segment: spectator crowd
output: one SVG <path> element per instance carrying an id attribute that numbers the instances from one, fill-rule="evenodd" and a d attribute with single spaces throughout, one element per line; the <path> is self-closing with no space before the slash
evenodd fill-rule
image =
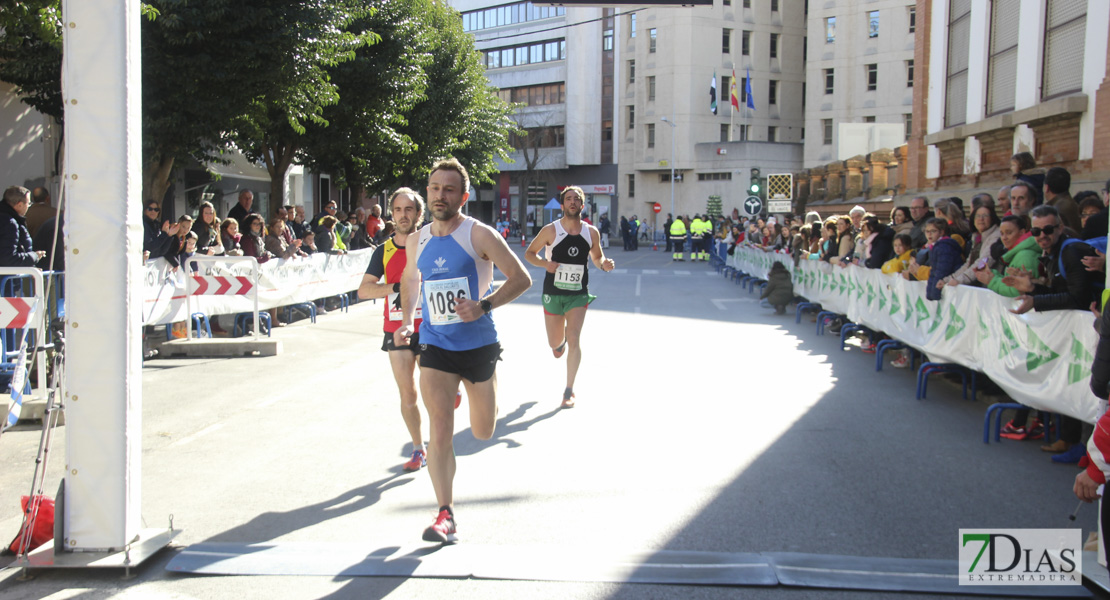
<path id="1" fill-rule="evenodd" d="M 926 282 L 926 298 L 939 301 L 944 288 L 963 285 L 982 287 L 1014 300 L 1010 311 L 1017 314 L 1068 309 L 1090 310 L 1098 314 L 1104 283 L 1110 181 L 1099 191 L 1071 192 L 1071 173 L 1059 166 L 1040 171 L 1030 153 L 1022 152 L 1011 157 L 1012 182 L 999 190 L 996 198 L 987 192 L 974 195 L 967 204 L 959 197 L 940 198 L 931 205 L 926 196 L 913 197 L 908 207 L 896 207 L 887 215 L 873 215 L 857 205 L 846 214 L 823 217 L 812 211 L 798 224 L 789 215 L 780 223 L 773 219 L 719 218 L 716 235 L 727 244 L 731 255 L 738 244 L 791 255 L 796 263 L 806 260 L 827 262 L 837 267 L 856 265 L 896 277 Z M 1077 463 L 1087 455 L 1081 440 L 1081 421 L 1064 416 L 1056 442 L 1041 447 L 1057 462 Z M 1017 440 L 1045 438 L 1045 421 L 1022 409 L 1003 427 L 1001 436 Z M 781 313 L 794 296 L 786 269 L 772 274 L 763 294 L 764 305 Z M 869 332 L 860 347 L 866 352 L 875 352 L 875 344 L 885 336 L 880 332 Z M 909 350 L 904 350 L 890 363 L 902 369 L 910 364 Z M 831 331 L 839 331 L 840 322 L 831 324 Z"/>

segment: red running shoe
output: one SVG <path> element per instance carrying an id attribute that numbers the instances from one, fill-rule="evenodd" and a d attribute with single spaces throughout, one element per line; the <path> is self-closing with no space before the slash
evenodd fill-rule
<path id="1" fill-rule="evenodd" d="M 566 345 L 566 339 L 562 344 L 556 348 L 552 350 L 554 357 L 557 359 L 562 357 L 565 351 Z"/>
<path id="2" fill-rule="evenodd" d="M 434 524 L 425 530 L 422 537 L 423 541 L 442 543 L 453 543 L 457 541 L 456 530 L 456 525 L 452 515 L 448 510 L 442 509 L 439 513 Z"/>
<path id="3" fill-rule="evenodd" d="M 454 407 L 456 410 L 460 407 L 461 403 L 461 391 L 458 391 L 456 395 L 455 404 L 454 402 Z"/>
<path id="4" fill-rule="evenodd" d="M 414 472 L 425 466 L 426 466 L 426 451 L 422 448 L 414 451 L 410 460 L 402 465 L 403 470 L 406 472 Z"/>

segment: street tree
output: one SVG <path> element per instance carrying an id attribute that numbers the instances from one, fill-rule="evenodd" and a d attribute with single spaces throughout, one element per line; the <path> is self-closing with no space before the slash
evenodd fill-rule
<path id="1" fill-rule="evenodd" d="M 378 184 L 391 175 L 396 167 L 381 157 L 412 152 L 417 144 L 399 129 L 407 123 L 408 114 L 425 93 L 426 79 L 424 70 L 433 58 L 427 49 L 429 38 L 437 34 L 426 30 L 425 15 L 435 0 L 391 0 L 375 3 L 372 14 L 353 21 L 347 29 L 357 35 L 372 33 L 378 41 L 358 48 L 353 59 L 329 67 L 328 74 L 339 95 L 339 101 L 324 108 L 322 115 L 324 122 L 307 122 L 297 159 L 316 171 L 330 173 L 339 185 L 350 188 L 356 198 L 364 186 Z"/>
<path id="2" fill-rule="evenodd" d="M 269 83 L 256 94 L 244 113 L 234 121 L 232 135 L 236 146 L 249 158 L 264 164 L 271 178 L 270 195 L 274 202 L 283 202 L 284 176 L 301 150 L 307 124 L 328 125 L 323 115 L 325 107 L 339 102 L 338 88 L 329 75 L 328 69 L 354 58 L 357 50 L 364 45 L 379 42 L 378 36 L 370 31 L 354 32 L 347 28 L 357 20 L 370 16 L 374 9 L 364 0 L 318 0 L 311 2 L 291 0 L 270 0 L 272 11 L 271 19 L 257 25 L 267 31 L 261 43 L 269 44 L 275 57 L 273 61 L 256 67 L 266 72 Z"/>
<path id="3" fill-rule="evenodd" d="M 425 48 L 432 58 L 423 68 L 427 82 L 425 94 L 406 116 L 407 123 L 398 130 L 412 142 L 412 146 L 386 148 L 380 158 L 383 184 L 411 184 L 413 180 L 425 176 L 436 159 L 453 156 L 463 162 L 474 182 L 490 182 L 492 174 L 498 172 L 497 158 L 509 161 L 508 135 L 517 129 L 512 120 L 513 106 L 500 98 L 486 76 L 480 53 L 475 49 L 473 37 L 464 32 L 459 14 L 445 3 L 432 1 L 426 13 L 423 28 Z"/>
<path id="4" fill-rule="evenodd" d="M 14 85 L 21 101 L 40 112 L 61 122 L 63 117 L 61 89 L 62 25 L 60 0 L 0 0 L 0 80 Z"/>

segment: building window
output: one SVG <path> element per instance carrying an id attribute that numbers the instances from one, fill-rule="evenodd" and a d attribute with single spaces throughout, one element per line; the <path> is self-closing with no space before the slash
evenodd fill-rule
<path id="1" fill-rule="evenodd" d="M 1017 62 L 1018 28 L 1020 17 L 1020 0 L 995 0 L 992 5 L 987 84 L 987 114 L 995 114 L 1013 109 L 1015 105 Z"/>
<path id="2" fill-rule="evenodd" d="M 869 64 L 865 66 L 866 70 L 867 86 L 867 91 L 877 91 L 877 80 L 878 76 L 877 71 L 877 64 Z"/>
<path id="3" fill-rule="evenodd" d="M 556 126 L 554 127 L 548 127 L 526 128 L 524 134 L 512 133 L 509 136 L 509 142 L 511 146 L 516 149 L 531 148 L 544 148 L 565 147 L 565 130 L 564 126 Z"/>
<path id="4" fill-rule="evenodd" d="M 613 50 L 613 29 L 605 29 L 603 33 L 603 50 L 608 51 Z"/>
<path id="5" fill-rule="evenodd" d="M 742 31 L 742 55 L 746 56 L 750 55 L 750 38 L 751 32 L 746 30 Z"/>
<path id="6" fill-rule="evenodd" d="M 948 61 L 946 72 L 945 128 L 966 123 L 968 79 L 971 13 L 971 3 L 960 0 L 950 0 L 948 30 Z"/>
<path id="7" fill-rule="evenodd" d="M 835 42 L 836 32 L 836 17 L 834 16 L 832 17 L 828 17 L 825 19 L 826 39 L 826 43 L 831 43 Z"/>
<path id="8" fill-rule="evenodd" d="M 484 59 L 487 69 L 492 69 L 562 60 L 566 58 L 565 40 L 556 40 L 502 48 L 493 48 L 485 51 Z"/>
<path id="9" fill-rule="evenodd" d="M 655 148 L 655 124 L 649 124 L 646 126 L 647 140 L 647 148 Z"/>
<path id="10" fill-rule="evenodd" d="M 731 29 L 723 29 L 722 34 L 722 53 L 730 53 L 731 47 Z"/>
<path id="11" fill-rule="evenodd" d="M 501 6 L 462 13 L 461 17 L 464 31 L 474 31 L 560 16 L 565 16 L 565 7 L 539 6 L 526 1 Z"/>
<path id="12" fill-rule="evenodd" d="M 823 131 L 823 145 L 832 145 L 833 141 L 833 119 L 822 119 Z"/>
<path id="13" fill-rule="evenodd" d="M 721 87 L 718 95 L 721 105 L 728 104 L 731 102 L 730 87 L 730 82 L 731 80 L 729 76 L 721 76 Z"/>
<path id="14" fill-rule="evenodd" d="M 779 35 L 775 33 L 770 34 L 770 39 L 769 54 L 770 58 L 778 58 Z"/>
<path id="15" fill-rule="evenodd" d="M 636 67 L 635 64 L 635 60 L 628 60 L 628 83 L 631 84 L 635 83 L 635 75 L 636 77 L 635 71 Z"/>
<path id="16" fill-rule="evenodd" d="M 731 0 L 723 0 L 723 5 L 726 6 L 731 6 Z"/>
<path id="17" fill-rule="evenodd" d="M 908 16 L 909 28 L 908 32 L 912 34 L 916 31 L 916 6 L 908 7 L 909 14 Z"/>
<path id="18" fill-rule="evenodd" d="M 748 141 L 748 125 L 740 125 L 738 128 L 738 134 L 739 136 L 738 141 Z"/>
<path id="19" fill-rule="evenodd" d="M 741 78 L 741 83 L 738 87 L 739 96 L 739 100 L 740 104 L 745 105 L 747 101 L 748 78 L 746 77 Z"/>
<path id="20" fill-rule="evenodd" d="M 510 88 L 506 88 L 499 91 L 499 95 L 507 101 L 522 103 L 528 106 L 544 105 L 565 103 L 566 83 L 558 84 L 551 84 Z"/>
<path id="21" fill-rule="evenodd" d="M 771 12 L 778 12 L 779 10 L 779 1 L 777 0 L 771 0 Z"/>
<path id="22" fill-rule="evenodd" d="M 725 142 L 729 141 L 728 137 L 729 133 L 729 124 L 720 124 L 720 137 L 718 141 Z"/>
<path id="23" fill-rule="evenodd" d="M 906 60 L 907 81 L 906 86 L 912 88 L 914 85 L 914 59 Z"/>
<path id="24" fill-rule="evenodd" d="M 769 80 L 768 85 L 768 105 L 777 105 L 777 94 L 778 80 Z"/>
<path id="25" fill-rule="evenodd" d="M 654 101 L 656 98 L 656 76 L 647 76 L 647 93 L 649 101 Z"/>
<path id="26" fill-rule="evenodd" d="M 655 53 L 657 49 L 657 29 L 653 28 L 649 30 L 649 53 Z"/>
<path id="27" fill-rule="evenodd" d="M 824 70 L 825 86 L 825 93 L 826 95 L 834 93 L 834 69 L 830 68 Z"/>
<path id="28" fill-rule="evenodd" d="M 627 121 L 628 125 L 628 129 L 634 129 L 635 125 L 635 106 L 631 104 L 628 108 L 628 116 Z"/>
<path id="29" fill-rule="evenodd" d="M 722 173 L 698 173 L 698 181 L 732 181 L 732 172 L 724 172 Z"/>
<path id="30" fill-rule="evenodd" d="M 876 117 L 874 116 L 866 116 L 862 119 L 864 123 L 875 123 L 876 121 Z"/>
<path id="31" fill-rule="evenodd" d="M 637 14 L 633 12 L 630 16 L 629 29 L 629 38 L 636 38 L 637 18 Z"/>
<path id="32" fill-rule="evenodd" d="M 767 142 L 777 142 L 777 127 L 773 126 L 768 126 L 768 135 Z"/>
<path id="33" fill-rule="evenodd" d="M 612 120 L 607 120 L 603 121 L 602 128 L 602 141 L 613 141 L 613 124 Z"/>
<path id="34" fill-rule="evenodd" d="M 751 8 L 751 0 L 743 0 L 743 8 Z"/>
<path id="35" fill-rule="evenodd" d="M 801 126 L 800 131 L 800 140 L 803 144 L 805 141 L 805 128 Z"/>
<path id="36" fill-rule="evenodd" d="M 904 124 L 905 136 L 907 140 L 911 137 L 912 133 L 912 129 L 913 121 L 912 113 L 906 113 L 903 115 L 904 119 Z"/>
<path id="37" fill-rule="evenodd" d="M 1070 0 L 1048 0 L 1042 72 L 1043 82 L 1042 99 L 1048 98 L 1081 90 L 1084 66 L 1084 57 L 1087 3 Z"/>
<path id="38" fill-rule="evenodd" d="M 875 10 L 876 11 L 869 11 L 868 16 L 868 38 L 877 38 L 879 33 L 879 11 Z"/>
<path id="39" fill-rule="evenodd" d="M 635 197 L 635 174 L 628 174 L 627 176 L 628 186 L 627 184 L 628 192 L 628 197 Z"/>

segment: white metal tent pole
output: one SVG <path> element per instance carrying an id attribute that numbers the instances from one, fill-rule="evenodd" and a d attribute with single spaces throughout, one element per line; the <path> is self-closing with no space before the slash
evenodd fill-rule
<path id="1" fill-rule="evenodd" d="M 121 548 L 133 541 L 141 531 L 141 373 L 142 243 L 140 17 L 139 0 L 64 0 L 64 43 L 62 77 L 65 118 L 66 194 L 69 199 L 66 217 L 67 289 L 66 356 L 67 382 L 66 470 L 64 514 L 65 549 L 76 551 L 98 551 Z"/>

